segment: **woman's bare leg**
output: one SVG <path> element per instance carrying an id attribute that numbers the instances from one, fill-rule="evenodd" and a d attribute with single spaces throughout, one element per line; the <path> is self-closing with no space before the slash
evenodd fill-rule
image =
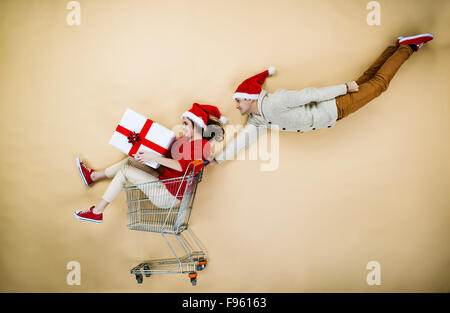
<path id="1" fill-rule="evenodd" d="M 108 178 L 113 178 L 114 176 L 117 172 L 122 166 L 124 164 L 128 161 L 128 157 L 121 161 L 103 170 L 99 171 L 93 171 L 90 176 L 91 178 L 94 182 Z"/>
<path id="2" fill-rule="evenodd" d="M 103 197 L 97 204 L 93 210 L 93 213 L 98 214 L 103 213 L 106 208 L 110 203 L 121 191 L 128 180 L 135 184 L 157 180 L 158 174 L 157 172 L 145 165 L 139 163 L 132 158 L 128 157 L 103 171 L 93 172 L 91 176 L 94 181 L 109 178 L 114 174 L 114 176 Z"/>
<path id="3" fill-rule="evenodd" d="M 103 213 L 103 212 L 109 204 L 110 203 L 103 199 L 94 207 L 93 212 L 93 213 L 98 214 Z"/>
<path id="4" fill-rule="evenodd" d="M 107 178 L 109 178 L 106 175 L 104 170 L 102 171 L 95 171 L 91 173 L 91 178 L 94 182 L 97 181 Z"/>

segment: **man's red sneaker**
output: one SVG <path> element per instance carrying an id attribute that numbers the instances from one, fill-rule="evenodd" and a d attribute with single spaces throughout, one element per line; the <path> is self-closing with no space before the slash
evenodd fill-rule
<path id="1" fill-rule="evenodd" d="M 95 171 L 85 166 L 85 164 L 79 159 L 81 158 L 77 158 L 76 161 L 77 167 L 81 176 L 83 183 L 87 186 L 91 185 L 93 182 L 93 180 L 91 178 L 91 173 Z"/>
<path id="2" fill-rule="evenodd" d="M 97 223 L 101 223 L 103 220 L 103 215 L 102 213 L 96 214 L 93 211 L 93 210 L 95 206 L 93 206 L 88 210 L 83 210 L 85 211 L 77 210 L 74 213 L 74 215 L 77 219 L 89 221 Z"/>
<path id="3" fill-rule="evenodd" d="M 405 37 L 401 36 L 397 38 L 397 47 L 401 44 L 412 44 L 416 45 L 418 51 L 418 49 L 419 49 L 426 43 L 434 38 L 434 35 L 430 33 L 426 33 L 417 35 L 411 36 L 409 36 Z"/>

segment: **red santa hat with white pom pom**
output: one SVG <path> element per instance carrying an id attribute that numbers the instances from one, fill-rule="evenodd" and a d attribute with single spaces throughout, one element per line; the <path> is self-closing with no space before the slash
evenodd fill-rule
<path id="1" fill-rule="evenodd" d="M 233 99 L 256 100 L 261 92 L 262 86 L 265 81 L 266 77 L 273 75 L 275 72 L 275 67 L 269 67 L 268 69 L 262 72 L 243 81 L 238 87 L 233 95 Z"/>
<path id="2" fill-rule="evenodd" d="M 206 129 L 209 115 L 216 117 L 223 124 L 227 124 L 227 118 L 221 114 L 219 110 L 216 106 L 210 105 L 206 105 L 194 103 L 191 109 L 187 111 L 182 114 L 181 118 L 185 117 L 190 119 L 194 123 L 204 129 Z"/>

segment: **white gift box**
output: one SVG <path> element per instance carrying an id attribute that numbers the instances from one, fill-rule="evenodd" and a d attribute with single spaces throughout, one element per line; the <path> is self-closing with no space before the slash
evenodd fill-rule
<path id="1" fill-rule="evenodd" d="M 167 155 L 168 151 L 176 137 L 174 132 L 136 112 L 130 109 L 127 109 L 109 142 L 109 144 L 126 154 L 131 156 L 140 151 L 150 151 L 158 155 L 163 156 Z M 144 163 L 156 169 L 160 166 L 158 163 L 152 161 Z"/>

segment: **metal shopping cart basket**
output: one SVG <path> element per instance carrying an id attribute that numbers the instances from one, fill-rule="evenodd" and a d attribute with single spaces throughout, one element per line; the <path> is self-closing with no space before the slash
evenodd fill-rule
<path id="1" fill-rule="evenodd" d="M 197 272 L 203 270 L 207 263 L 206 252 L 195 235 L 189 230 L 188 226 L 198 184 L 202 178 L 204 167 L 195 173 L 196 166 L 210 163 L 207 161 L 197 160 L 191 162 L 188 166 L 183 177 L 161 180 L 129 186 L 125 186 L 127 207 L 128 207 L 128 228 L 134 230 L 160 233 L 174 255 L 174 258 L 145 261 L 131 269 L 131 274 L 134 274 L 138 283 L 142 283 L 144 274 L 148 278 L 153 274 L 165 274 L 172 273 L 187 274 L 193 286 L 197 284 Z M 177 255 L 173 247 L 167 239 L 167 235 L 173 235 L 186 254 L 182 256 Z M 161 192 L 162 182 L 167 189 L 175 187 L 176 198 L 165 192 Z M 184 230 L 189 235 L 191 244 L 183 234 Z M 158 208 L 155 204 L 160 204 Z M 161 203 L 165 203 L 163 208 Z"/>

